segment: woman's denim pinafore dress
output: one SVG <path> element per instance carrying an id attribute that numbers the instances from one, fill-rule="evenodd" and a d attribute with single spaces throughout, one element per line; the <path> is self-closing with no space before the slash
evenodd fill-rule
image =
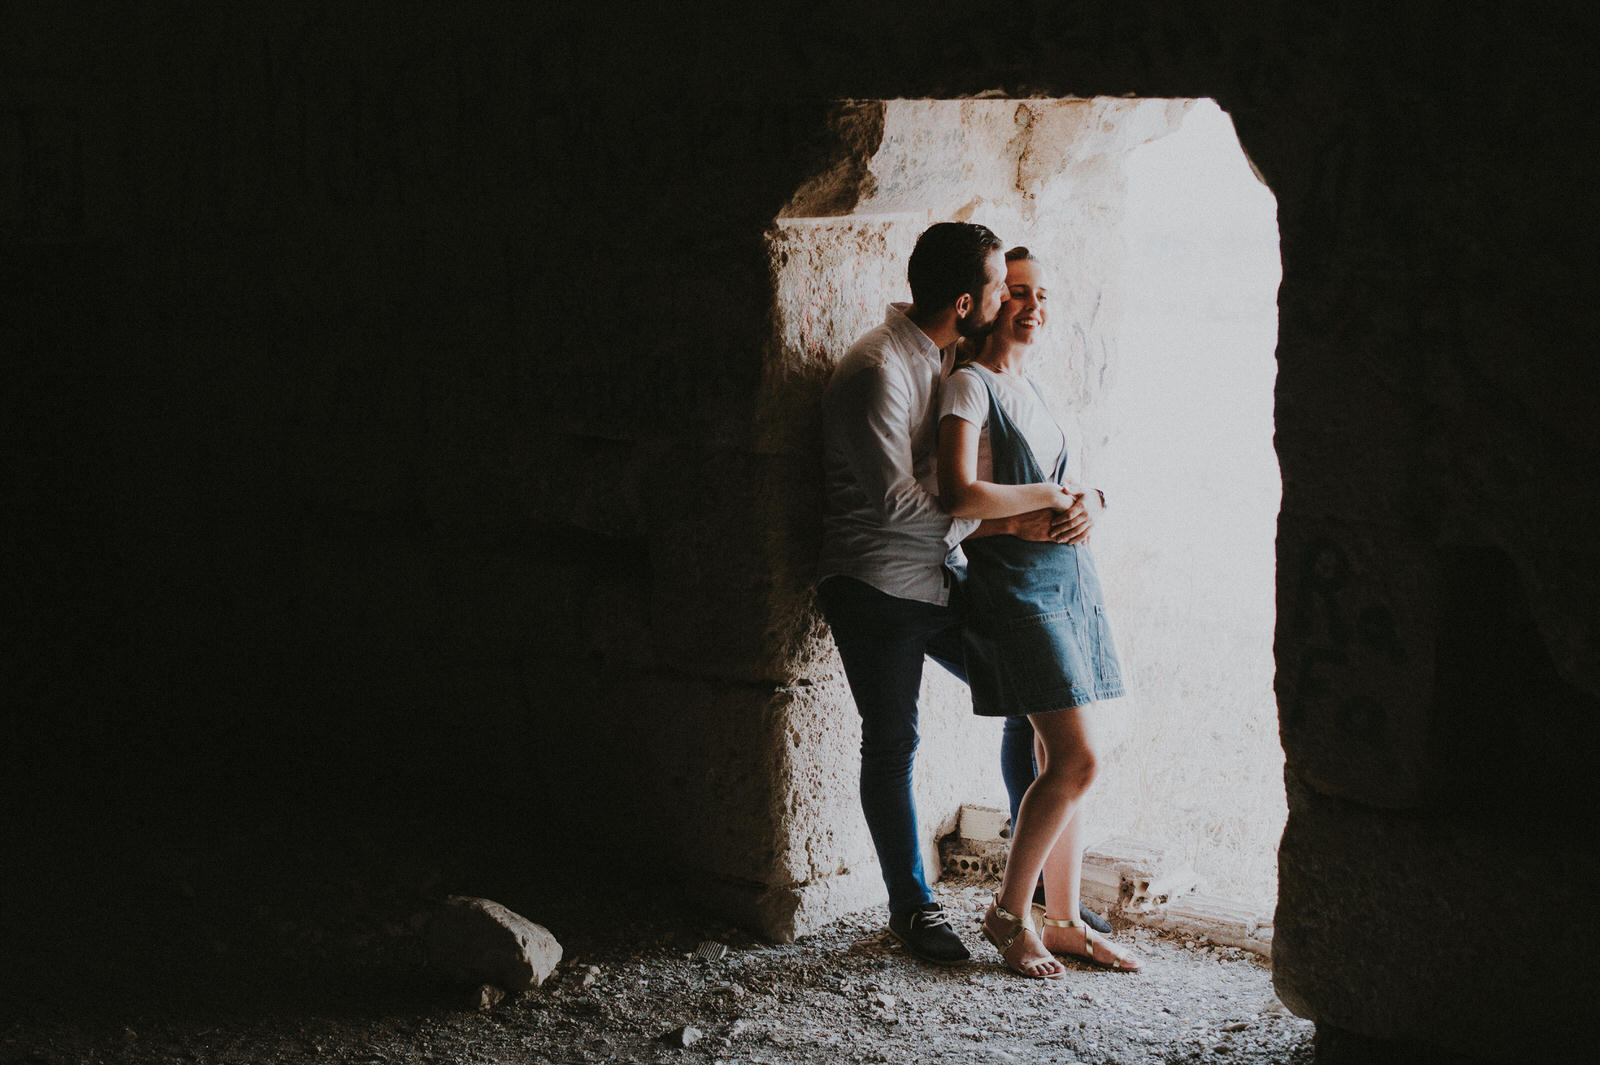
<path id="1" fill-rule="evenodd" d="M 965 603 L 964 650 L 975 713 L 984 716 L 1024 715 L 1073 707 L 1124 695 L 1124 687 L 1096 570 L 1088 546 L 1033 542 L 1006 535 L 969 539 L 962 546 L 969 562 L 962 588 Z M 967 365 L 956 372 L 977 373 L 989 393 L 988 437 L 994 467 L 992 481 L 1001 484 L 1028 484 L 1047 480 L 1024 436 L 998 402 L 985 368 Z M 1064 484 L 1067 457 L 1065 447 L 1050 480 Z"/>

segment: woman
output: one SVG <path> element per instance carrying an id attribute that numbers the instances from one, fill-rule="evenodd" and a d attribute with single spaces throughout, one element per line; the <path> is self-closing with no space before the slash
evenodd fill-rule
<path id="1" fill-rule="evenodd" d="M 1073 543 L 1035 543 L 1004 535 L 968 540 L 963 546 L 969 560 L 965 654 L 976 714 L 1009 717 L 1008 730 L 1031 724 L 1038 774 L 1022 799 L 1000 894 L 984 915 L 982 932 L 999 950 L 1008 967 L 1028 977 L 1057 978 L 1066 972 L 1053 953 L 1075 956 L 1110 968 L 1133 970 L 1140 964 L 1078 920 L 1082 838 L 1080 801 L 1095 776 L 1095 759 L 1086 717 L 1090 704 L 1123 695 L 1123 686 L 1084 527 Z M 1065 435 L 1022 368 L 1047 319 L 1046 273 L 1025 247 L 1006 253 L 1008 297 L 997 325 L 973 360 L 962 365 L 946 380 L 940 399 L 938 474 L 943 505 L 957 517 L 1003 518 L 1047 507 L 1068 511 L 1081 501 L 1086 524 L 1104 507 L 1101 493 L 1065 482 Z M 1042 933 L 1033 928 L 1031 900 L 1042 869 L 1047 897 Z"/>

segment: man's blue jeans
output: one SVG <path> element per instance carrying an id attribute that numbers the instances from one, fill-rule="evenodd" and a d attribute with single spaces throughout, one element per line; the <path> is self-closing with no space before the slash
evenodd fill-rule
<path id="1" fill-rule="evenodd" d="M 965 681 L 961 651 L 959 617 L 953 608 L 891 596 L 859 580 L 837 575 L 824 581 L 817 589 L 821 607 L 833 633 L 862 724 L 860 792 L 862 807 L 887 887 L 891 913 L 902 913 L 932 900 L 920 852 L 912 779 L 913 762 L 918 744 L 918 702 L 925 654 Z"/>
<path id="2" fill-rule="evenodd" d="M 860 793 L 863 812 L 878 856 L 893 913 L 901 913 L 933 900 L 920 854 L 913 786 L 913 765 L 918 742 L 918 703 L 925 655 L 966 683 L 961 647 L 961 622 L 957 609 L 890 596 L 856 579 L 835 575 L 818 586 L 818 598 L 838 648 L 862 724 Z M 1014 820 L 1021 798 L 1034 778 L 1033 731 L 1026 717 L 1005 718 L 1001 749 L 1001 768 Z"/>

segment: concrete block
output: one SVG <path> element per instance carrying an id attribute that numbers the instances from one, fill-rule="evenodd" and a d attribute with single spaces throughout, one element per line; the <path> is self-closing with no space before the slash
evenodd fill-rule
<path id="1" fill-rule="evenodd" d="M 1176 895 L 1193 889 L 1195 882 L 1193 872 L 1170 861 L 1163 849 L 1147 842 L 1119 837 L 1101 842 L 1085 849 L 1082 871 L 1082 894 L 1090 906 L 1132 913 L 1143 912 L 1163 904 Z"/>
<path id="2" fill-rule="evenodd" d="M 1008 811 L 995 807 L 970 804 L 963 804 L 960 811 L 958 832 L 964 840 L 972 842 L 983 842 L 1008 840 L 1010 836 L 1010 819 Z"/>
<path id="3" fill-rule="evenodd" d="M 1273 934 L 1273 925 L 1270 916 L 1263 916 L 1250 907 L 1227 899 L 1197 894 L 1183 894 L 1154 909 L 1149 919 L 1139 922 L 1187 938 L 1205 938 L 1210 941 L 1247 950 L 1270 958 Z"/>

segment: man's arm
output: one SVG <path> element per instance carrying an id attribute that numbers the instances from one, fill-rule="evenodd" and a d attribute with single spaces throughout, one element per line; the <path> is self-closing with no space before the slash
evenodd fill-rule
<path id="1" fill-rule="evenodd" d="M 907 529 L 924 527 L 944 537 L 952 547 L 974 527 L 973 521 L 952 518 L 914 477 L 910 427 L 912 418 L 911 399 L 906 384 L 899 376 L 881 366 L 867 366 L 837 385 L 837 394 L 831 397 L 838 437 L 855 479 L 885 524 Z"/>

